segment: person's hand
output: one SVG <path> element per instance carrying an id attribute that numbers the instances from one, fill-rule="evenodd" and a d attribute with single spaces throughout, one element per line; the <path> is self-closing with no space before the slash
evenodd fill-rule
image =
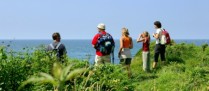
<path id="1" fill-rule="evenodd" d="M 140 34 L 140 36 L 141 38 L 143 34 Z"/>
<path id="2" fill-rule="evenodd" d="M 118 56 L 119 59 L 121 55 L 121 54 L 119 51 Z"/>
<path id="3" fill-rule="evenodd" d="M 153 33 L 153 38 L 155 35 L 155 33 Z"/>
<path id="4" fill-rule="evenodd" d="M 139 37 L 137 40 L 137 44 L 139 41 Z"/>
<path id="5" fill-rule="evenodd" d="M 142 39 L 142 34 L 139 34 L 139 38 L 137 39 L 137 43 L 140 42 L 141 37 Z"/>
<path id="6" fill-rule="evenodd" d="M 92 47 L 96 49 L 96 45 L 92 45 Z"/>

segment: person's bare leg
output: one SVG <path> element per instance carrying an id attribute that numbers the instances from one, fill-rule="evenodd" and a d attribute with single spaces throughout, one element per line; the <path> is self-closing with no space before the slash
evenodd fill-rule
<path id="1" fill-rule="evenodd" d="M 128 76 L 130 79 L 131 75 L 130 65 L 126 65 L 126 67 L 128 72 Z"/>
<path id="2" fill-rule="evenodd" d="M 157 62 L 153 62 L 153 68 L 154 70 L 157 66 Z"/>
<path id="3" fill-rule="evenodd" d="M 165 65 L 165 61 L 161 61 L 162 63 L 160 64 L 164 66 Z"/>

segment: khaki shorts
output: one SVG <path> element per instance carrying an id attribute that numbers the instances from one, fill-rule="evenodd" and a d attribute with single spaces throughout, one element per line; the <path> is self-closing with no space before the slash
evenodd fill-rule
<path id="1" fill-rule="evenodd" d="M 102 64 L 111 63 L 111 59 L 110 55 L 100 56 L 96 55 L 95 58 L 95 66 Z"/>

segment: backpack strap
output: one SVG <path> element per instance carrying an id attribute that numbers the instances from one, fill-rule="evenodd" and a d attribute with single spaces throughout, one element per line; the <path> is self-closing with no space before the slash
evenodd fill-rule
<path id="1" fill-rule="evenodd" d="M 99 40 L 101 38 L 103 38 L 101 37 L 107 34 L 102 34 L 100 31 L 99 34 L 98 32 L 99 36 L 97 40 Z M 97 41 L 97 47 L 99 43 Z"/>
<path id="2" fill-rule="evenodd" d="M 57 50 L 60 46 L 62 44 L 59 42 L 56 47 Z"/>
<path id="3" fill-rule="evenodd" d="M 61 43 L 59 42 L 56 47 L 57 48 L 55 48 L 51 42 L 50 46 L 52 49 L 58 49 L 60 47 Z"/>
<path id="4" fill-rule="evenodd" d="M 53 49 L 55 49 L 52 43 L 51 42 L 50 47 Z"/>
<path id="5" fill-rule="evenodd" d="M 163 34 L 163 28 L 160 28 L 160 30 L 161 30 L 159 34 L 160 36 L 159 37 L 159 41 L 160 43 L 158 44 L 161 44 L 161 38 Z"/>

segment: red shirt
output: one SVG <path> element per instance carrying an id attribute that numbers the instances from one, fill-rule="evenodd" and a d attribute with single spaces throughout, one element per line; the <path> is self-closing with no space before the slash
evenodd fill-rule
<path id="1" fill-rule="evenodd" d="M 142 50 L 146 52 L 150 50 L 149 49 L 150 42 L 149 38 L 146 38 L 146 42 L 143 42 L 143 45 Z"/>
<path id="2" fill-rule="evenodd" d="M 98 39 L 100 36 L 100 34 L 99 33 L 97 34 L 95 35 L 92 41 L 92 45 L 95 45 L 96 46 Z M 101 56 L 105 56 L 98 50 L 96 50 L 96 55 Z M 104 31 L 102 32 L 100 32 L 100 33 L 105 34 L 107 33 Z"/>

